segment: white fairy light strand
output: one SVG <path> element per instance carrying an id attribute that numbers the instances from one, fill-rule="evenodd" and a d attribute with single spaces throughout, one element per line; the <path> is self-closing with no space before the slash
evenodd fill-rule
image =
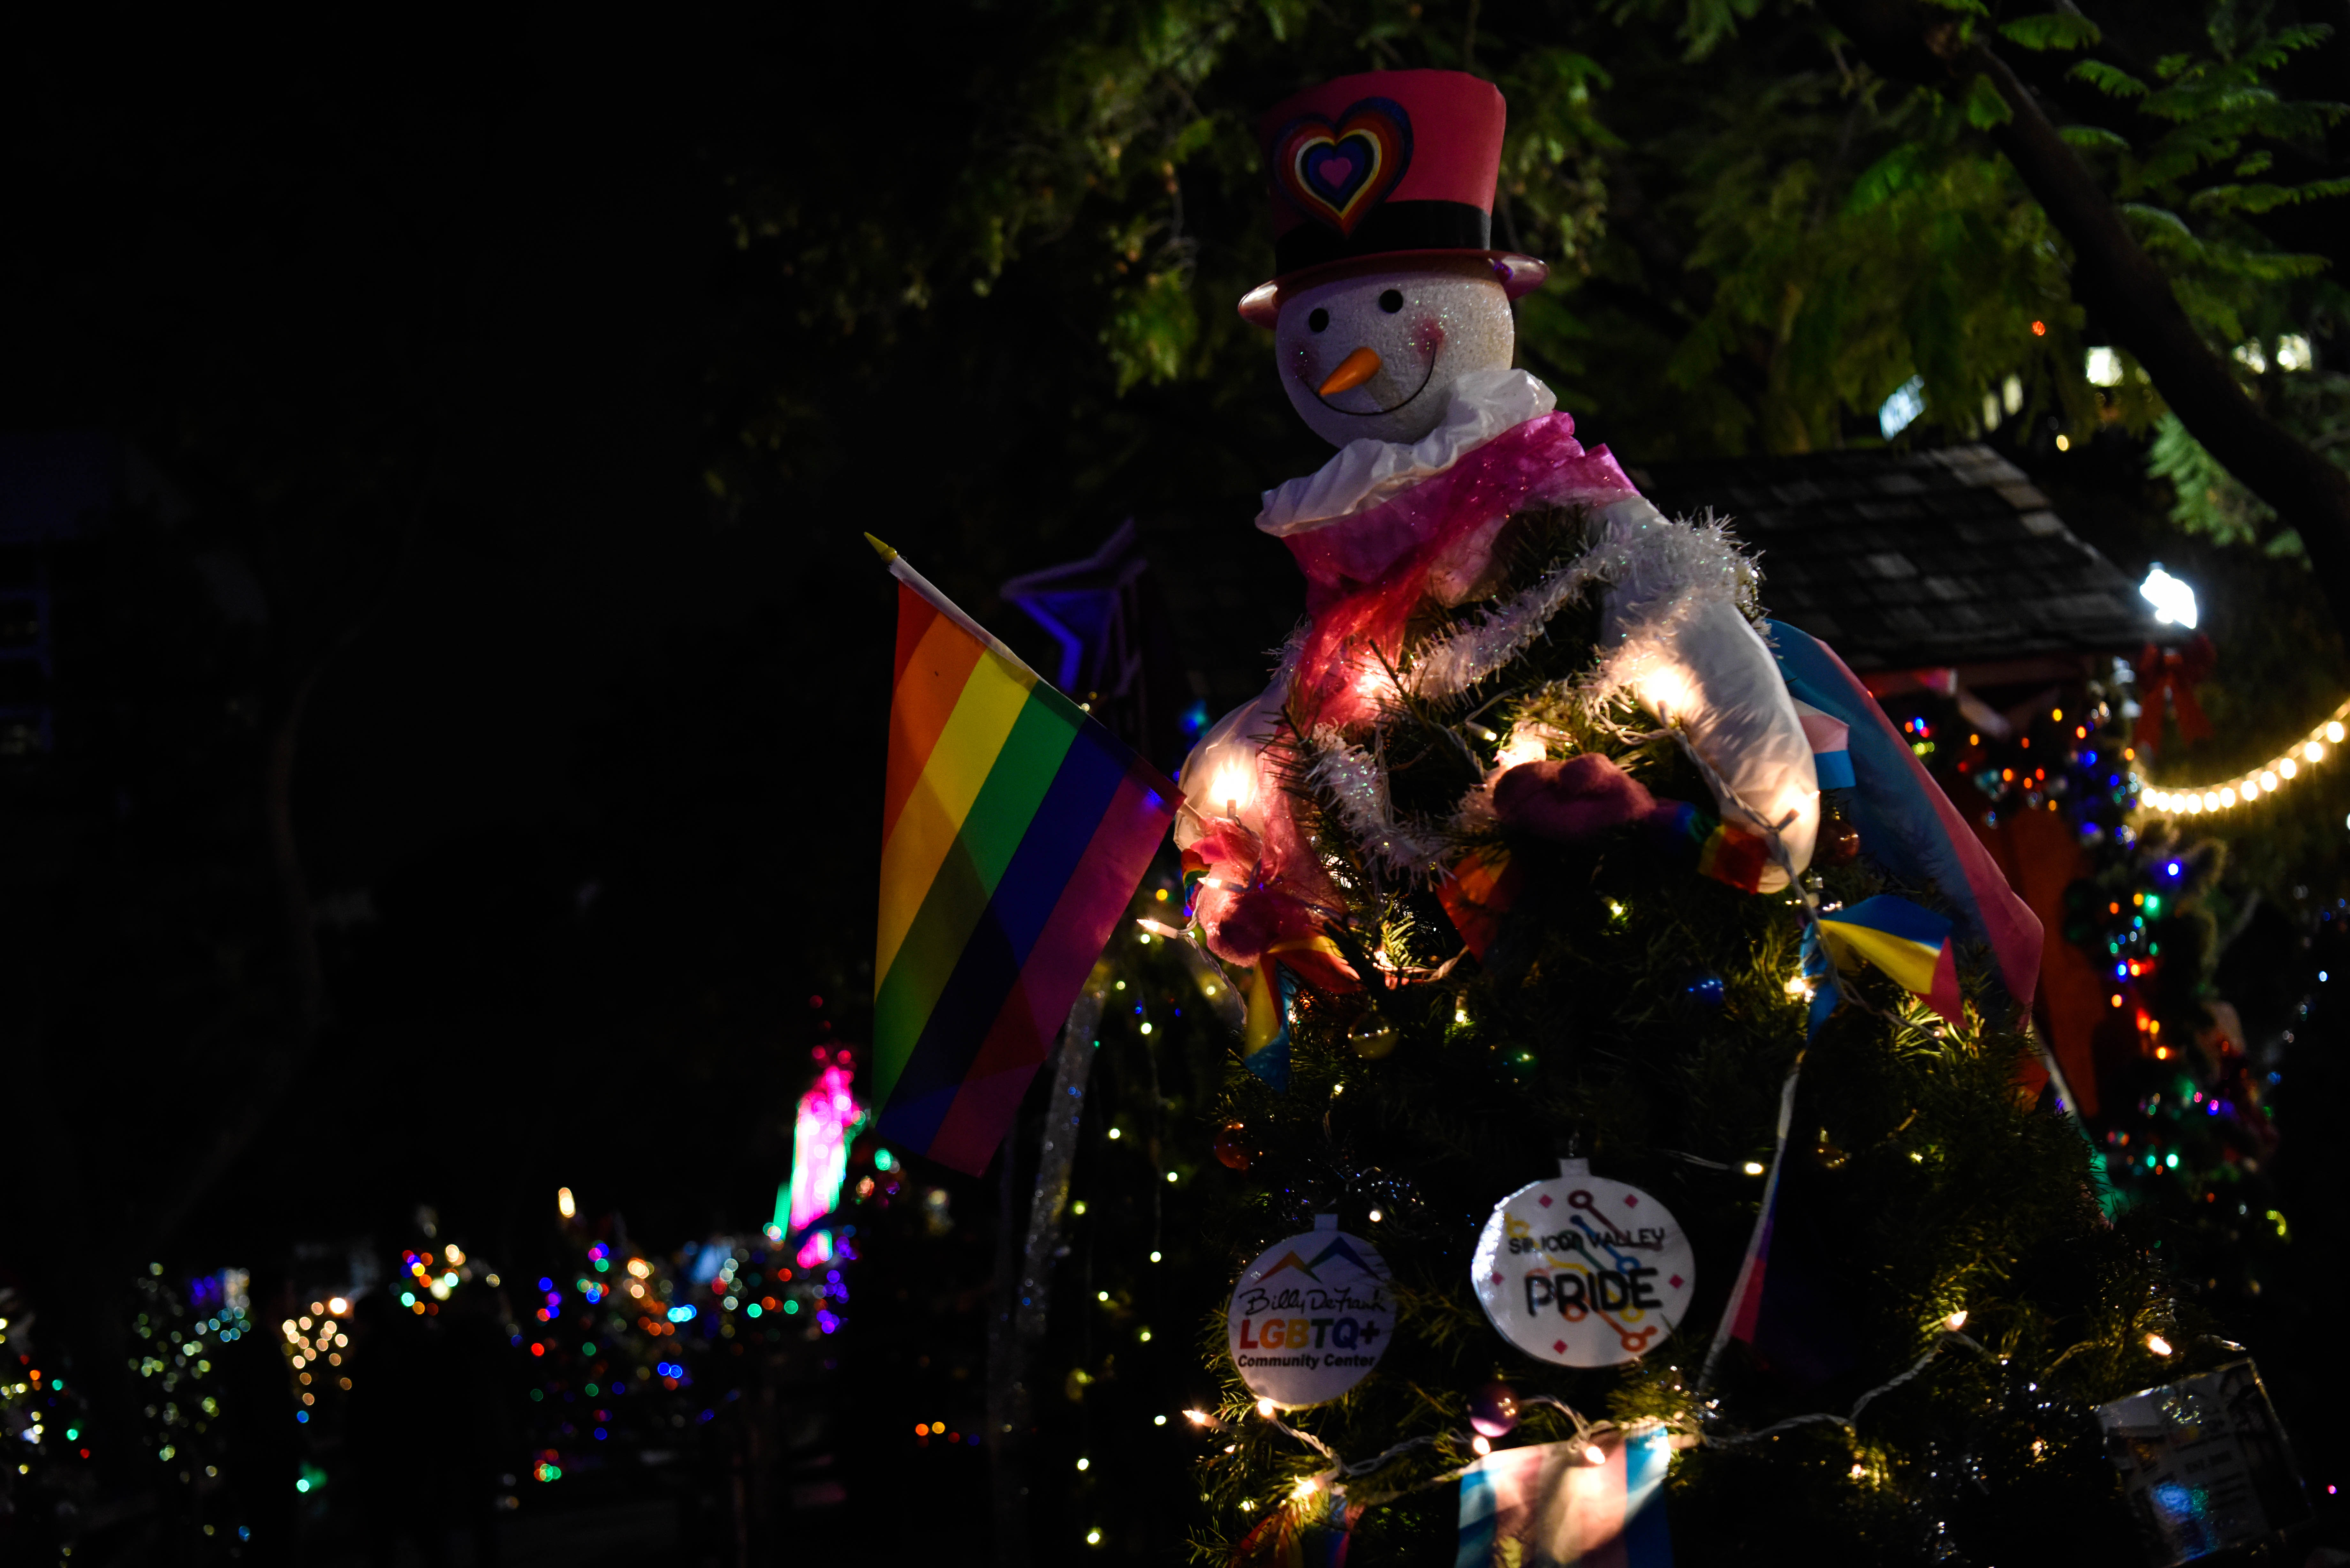
<path id="1" fill-rule="evenodd" d="M 2345 700 L 2327 719 L 2311 729 L 2303 741 L 2263 764 L 2230 779 L 2213 784 L 2173 788 L 2151 784 L 2134 773 L 2133 783 L 2138 786 L 2140 811 L 2195 815 L 2220 812 L 2251 804 L 2285 787 L 2327 759 L 2349 733 L 2344 722 L 2350 719 L 2350 700 Z"/>

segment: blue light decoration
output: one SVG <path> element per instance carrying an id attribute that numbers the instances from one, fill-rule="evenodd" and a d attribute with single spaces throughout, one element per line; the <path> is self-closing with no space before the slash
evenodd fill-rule
<path id="1" fill-rule="evenodd" d="M 1878 415 L 1881 436 L 1888 441 L 1916 421 L 1924 412 L 1922 376 L 1913 376 L 1892 392 L 1881 404 Z"/>
<path id="2" fill-rule="evenodd" d="M 697 1309 L 689 1303 L 671 1307 L 667 1312 L 668 1322 L 676 1323 L 684 1323 L 693 1320 L 697 1315 Z"/>

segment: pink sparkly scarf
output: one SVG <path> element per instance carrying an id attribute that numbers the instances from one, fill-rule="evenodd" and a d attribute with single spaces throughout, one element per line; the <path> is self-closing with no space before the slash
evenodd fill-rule
<path id="1" fill-rule="evenodd" d="M 1574 438 L 1572 416 L 1561 410 L 1523 421 L 1482 444 L 1443 472 L 1418 483 L 1376 506 L 1284 538 L 1308 580 L 1309 631 L 1292 691 L 1292 711 L 1304 724 L 1350 724 L 1371 717 L 1399 650 L 1406 624 L 1424 596 L 1456 604 L 1490 563 L 1492 540 L 1508 515 L 1531 506 L 1580 503 L 1601 505 L 1638 493 L 1605 445 L 1586 450 Z"/>

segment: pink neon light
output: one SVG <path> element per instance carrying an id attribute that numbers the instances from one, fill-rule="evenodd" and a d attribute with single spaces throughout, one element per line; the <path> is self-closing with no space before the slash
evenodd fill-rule
<path id="1" fill-rule="evenodd" d="M 849 1092 L 854 1069 L 845 1064 L 827 1065 L 809 1091 L 801 1097 L 797 1108 L 788 1220 L 789 1228 L 796 1231 L 834 1211 L 846 1179 L 849 1141 L 864 1121 L 864 1112 Z"/>

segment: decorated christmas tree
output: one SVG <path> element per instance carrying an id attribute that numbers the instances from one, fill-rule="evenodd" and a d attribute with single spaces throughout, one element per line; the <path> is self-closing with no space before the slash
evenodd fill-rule
<path id="1" fill-rule="evenodd" d="M 1233 1289 L 1204 1346 L 1222 1397 L 1192 1412 L 1211 1561 L 1472 1562 L 2168 1563 L 2263 1537 L 2298 1516 L 2300 1490 L 2241 1352 L 2176 1296 L 2138 1215 L 2110 1204 L 2095 1150 L 2056 1095 L 2040 1092 L 2029 1018 L 2043 933 L 1915 751 L 1826 645 L 1767 618 L 1763 573 L 1721 522 L 1662 516 L 1513 358 L 1511 300 L 1542 283 L 1543 265 L 1488 239 L 1504 106 L 1491 86 L 1454 72 L 1387 72 L 1326 83 L 1263 119 L 1281 275 L 1242 306 L 1273 334 L 1280 380 L 1303 419 L 1341 450 L 1322 471 L 1269 492 L 1258 525 L 1287 544 L 1307 578 L 1307 615 L 1263 698 L 1211 727 L 1182 771 L 1187 934 L 1246 1007 L 1218 1119 L 1217 1155 L 1242 1176 L 1220 1227 Z M 2181 1469 L 2173 1450 L 2189 1428 L 2230 1457 Z"/>

